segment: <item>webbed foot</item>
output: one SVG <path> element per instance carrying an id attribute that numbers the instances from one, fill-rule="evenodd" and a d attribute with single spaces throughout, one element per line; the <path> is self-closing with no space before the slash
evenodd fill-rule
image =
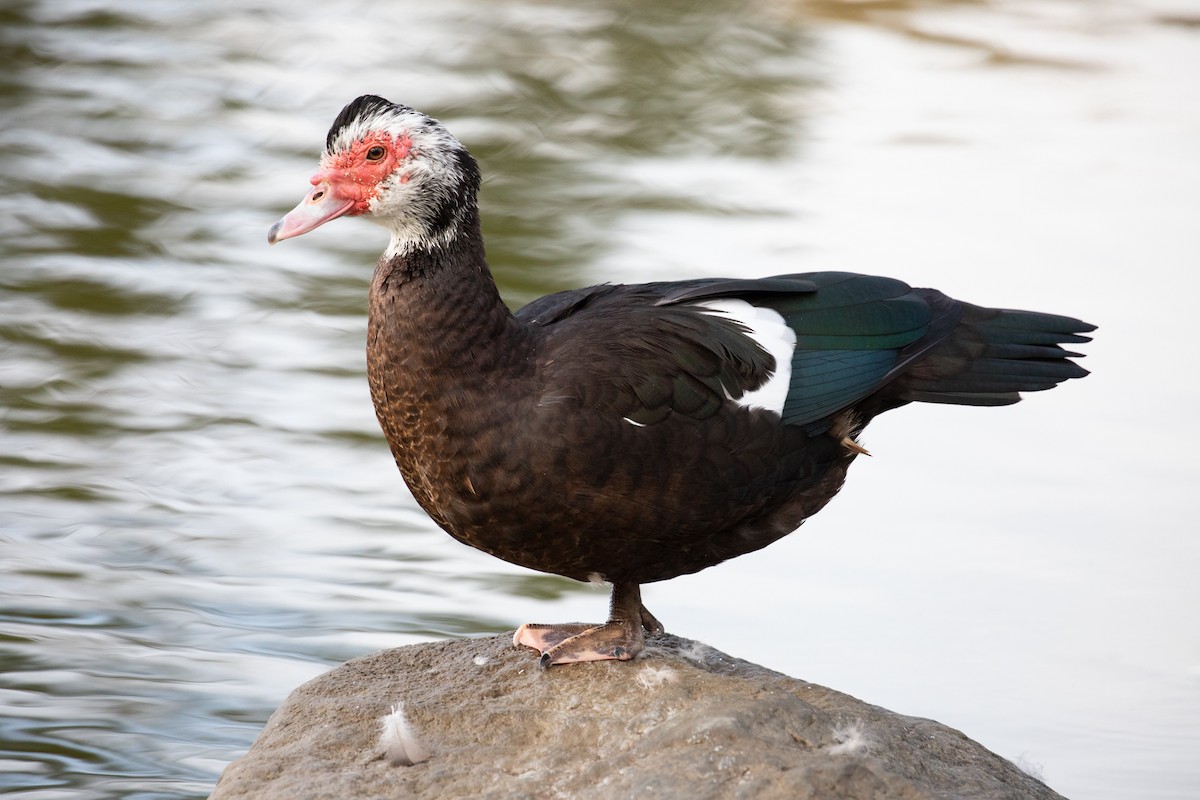
<path id="1" fill-rule="evenodd" d="M 516 631 L 513 641 L 515 646 L 531 647 L 541 653 L 540 666 L 545 667 L 560 664 L 602 660 L 631 660 L 644 649 L 645 631 L 654 634 L 663 632 L 663 625 L 641 604 L 640 587 L 636 584 L 615 584 L 613 591 L 610 618 L 607 623 L 599 625 L 581 623 L 551 624 L 524 624 Z"/>

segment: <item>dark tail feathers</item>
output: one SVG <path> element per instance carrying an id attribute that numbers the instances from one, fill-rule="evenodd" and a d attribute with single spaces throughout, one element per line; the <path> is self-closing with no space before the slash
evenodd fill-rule
<path id="1" fill-rule="evenodd" d="M 1087 375 L 1088 371 L 1069 359 L 1082 356 L 1059 345 L 1091 341 L 1085 333 L 1095 330 L 1095 326 L 1070 317 L 1024 311 L 986 308 L 961 303 L 962 315 L 950 334 L 903 377 L 902 400 L 980 406 L 1004 405 L 1018 402 L 1020 392 L 1048 390 L 1062 381 Z"/>

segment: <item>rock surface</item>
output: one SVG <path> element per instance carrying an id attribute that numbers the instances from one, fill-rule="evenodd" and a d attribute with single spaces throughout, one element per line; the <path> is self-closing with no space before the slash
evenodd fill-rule
<path id="1" fill-rule="evenodd" d="M 297 688 L 272 717 L 249 753 L 225 769 L 210 800 L 317 800 L 321 798 L 905 798 L 1059 798 L 1057 793 L 959 732 L 930 720 L 901 716 L 822 687 L 782 675 L 691 641 L 660 635 L 634 663 L 608 662 L 540 669 L 534 652 L 513 649 L 507 636 L 418 644 L 353 660 Z M 430 757 L 412 766 L 394 765 L 379 743 L 383 720 L 398 702 Z"/>

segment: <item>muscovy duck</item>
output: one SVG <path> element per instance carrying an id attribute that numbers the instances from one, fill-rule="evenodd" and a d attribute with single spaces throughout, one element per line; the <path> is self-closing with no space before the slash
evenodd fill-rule
<path id="1" fill-rule="evenodd" d="M 613 585 L 607 624 L 523 625 L 513 643 L 541 651 L 541 666 L 599 659 L 630 660 L 644 648 L 645 634 L 664 630 L 642 603 L 640 585 L 694 572 L 761 548 L 792 532 L 838 493 L 851 462 L 864 451 L 857 436 L 876 414 L 913 402 L 992 406 L 1017 402 L 1018 392 L 1043 390 L 1087 373 L 1061 344 L 1085 342 L 1094 326 L 1065 316 L 979 307 L 888 278 L 837 272 L 592 287 L 551 294 L 512 313 L 502 301 L 486 262 L 477 205 L 480 173 L 474 158 L 439 122 L 413 109 L 369 94 L 353 101 L 336 116 L 308 196 L 269 230 L 270 244 L 305 233 L 340 216 L 362 216 L 390 230 L 392 240 L 375 268 L 369 296 L 368 376 L 378 419 L 410 492 L 437 524 L 461 542 L 530 569 Z"/>

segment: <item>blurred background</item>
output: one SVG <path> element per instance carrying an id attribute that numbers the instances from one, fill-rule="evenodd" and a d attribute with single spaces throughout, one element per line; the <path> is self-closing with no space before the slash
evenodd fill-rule
<path id="1" fill-rule="evenodd" d="M 367 222 L 345 221 L 268 250 L 266 229 L 303 196 L 332 117 L 354 96 L 373 92 L 439 116 L 480 158 L 486 177 L 481 197 L 490 262 L 512 304 L 579 284 L 836 269 L 891 275 L 977 303 L 1071 314 L 1101 325 L 1085 363 L 1095 374 L 1003 410 L 913 406 L 875 421 L 843 494 L 795 535 L 759 553 L 645 590 L 647 604 L 672 632 L 905 714 L 933 718 L 961 730 L 1073 798 L 1192 798 L 1200 795 L 1200 399 L 1193 342 L 1200 267 L 1200 5 L 1164 0 L 590 2 L 515 0 L 369 2 L 8 0 L 0 12 L 0 710 L 0 795 L 34 798 L 201 798 L 293 687 L 344 660 L 391 646 L 510 630 L 521 622 L 603 618 L 607 592 L 513 567 L 461 546 L 436 529 L 407 494 L 375 422 L 363 373 L 366 285 L 387 235 Z"/>

